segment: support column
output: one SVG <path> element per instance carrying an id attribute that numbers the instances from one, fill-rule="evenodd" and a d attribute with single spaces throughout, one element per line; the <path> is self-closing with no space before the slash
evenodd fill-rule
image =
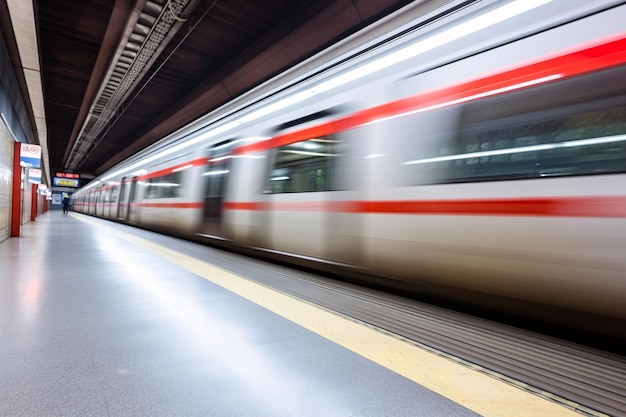
<path id="1" fill-rule="evenodd" d="M 12 205 L 11 224 L 11 237 L 21 237 L 21 222 L 22 200 L 22 168 L 20 164 L 21 148 L 21 143 L 15 141 L 14 146 L 13 173 L 12 194 L 12 200 L 11 207 Z"/>
<path id="2" fill-rule="evenodd" d="M 35 221 L 38 214 L 38 201 L 39 197 L 38 188 L 38 184 L 31 184 L 31 215 L 30 217 L 31 221 Z"/>

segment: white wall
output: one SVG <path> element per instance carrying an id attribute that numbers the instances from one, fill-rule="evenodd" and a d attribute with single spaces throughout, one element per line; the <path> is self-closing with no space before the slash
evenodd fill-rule
<path id="1" fill-rule="evenodd" d="M 14 150 L 14 139 L 1 117 L 0 120 L 0 243 L 10 237 L 11 204 L 12 184 L 13 156 Z"/>

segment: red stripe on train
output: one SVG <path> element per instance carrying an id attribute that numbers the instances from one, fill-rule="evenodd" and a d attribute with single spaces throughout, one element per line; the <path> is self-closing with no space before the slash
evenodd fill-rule
<path id="1" fill-rule="evenodd" d="M 486 199 L 440 200 L 388 201 L 356 201 L 314 202 L 310 203 L 302 202 L 228 202 L 224 204 L 224 209 L 235 210 L 260 211 L 287 211 L 336 212 L 370 214 L 440 215 L 524 216 L 571 217 L 614 218 L 626 218 L 626 196 L 610 196 L 606 197 L 549 197 L 518 199 Z"/>
<path id="2" fill-rule="evenodd" d="M 486 96 L 501 94 L 507 91 L 516 90 L 549 80 L 562 79 L 603 69 L 626 63 L 626 33 L 622 33 L 614 40 L 552 58 L 467 82 L 414 96 L 361 111 L 343 118 L 302 130 L 274 137 L 267 140 L 235 148 L 233 153 L 239 155 L 260 152 L 309 139 L 359 127 L 378 120 L 413 112 L 425 111 L 435 107 L 442 107 L 479 99 Z"/>
<path id="3" fill-rule="evenodd" d="M 364 204 L 359 202 L 339 201 L 334 202 L 322 201 L 314 201 L 312 202 L 228 202 L 224 202 L 224 208 L 232 210 L 257 211 L 268 211 L 272 210 L 281 211 L 315 211 L 334 212 L 357 213 L 361 211 L 360 207 Z"/>
<path id="4" fill-rule="evenodd" d="M 158 203 L 144 203 L 132 204 L 132 206 L 144 208 L 172 208 L 199 209 L 204 209 L 204 204 L 200 202 L 186 202 L 174 203 L 176 202 L 168 203 Z"/>
<path id="5" fill-rule="evenodd" d="M 145 174 L 135 177 L 136 181 L 143 181 L 168 175 L 173 173 L 200 166 L 204 166 L 208 164 L 208 158 L 200 158 L 194 160 L 181 163 L 177 165 L 156 171 L 151 173 Z M 128 183 L 128 180 L 124 181 Z"/>

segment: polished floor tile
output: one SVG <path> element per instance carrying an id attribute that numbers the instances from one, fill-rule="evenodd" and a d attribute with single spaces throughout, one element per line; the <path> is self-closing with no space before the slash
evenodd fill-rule
<path id="1" fill-rule="evenodd" d="M 469 416 L 475 413 L 274 313 L 136 245 L 77 220 L 76 216 L 51 211 L 24 227 L 23 237 L 9 239 L 0 245 L 0 416 L 258 416 L 335 416 L 339 417 L 394 416 Z"/>

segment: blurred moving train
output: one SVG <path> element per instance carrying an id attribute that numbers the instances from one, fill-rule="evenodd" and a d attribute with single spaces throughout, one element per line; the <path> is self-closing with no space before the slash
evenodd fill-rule
<path id="1" fill-rule="evenodd" d="M 626 7 L 623 1 L 551 0 L 485 1 L 453 1 L 386 35 L 362 43 L 344 55 L 331 48 L 271 81 L 276 88 L 258 88 L 176 132 L 105 173 L 73 195 L 73 211 L 203 240 L 225 243 L 330 271 L 355 271 L 390 287 L 418 293 L 430 291 L 516 309 L 526 314 L 624 338 L 626 311 Z"/>

